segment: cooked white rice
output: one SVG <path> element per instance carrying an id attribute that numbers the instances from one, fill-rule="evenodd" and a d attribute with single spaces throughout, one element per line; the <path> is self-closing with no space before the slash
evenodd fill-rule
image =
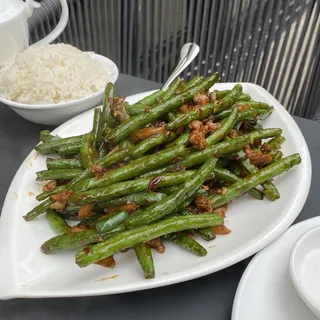
<path id="1" fill-rule="evenodd" d="M 110 70 L 105 66 L 93 60 L 92 57 L 93 53 L 85 53 L 70 45 L 62 44 L 54 44 L 52 45 L 45 45 L 40 47 L 30 48 L 17 56 L 13 62 L 0 69 L 0 96 L 7 99 L 18 102 L 28 104 L 45 104 L 56 103 L 73 100 L 88 96 L 104 88 L 110 77 Z"/>

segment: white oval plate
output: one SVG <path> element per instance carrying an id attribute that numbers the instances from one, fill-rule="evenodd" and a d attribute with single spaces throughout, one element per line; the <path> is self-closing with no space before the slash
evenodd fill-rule
<path id="1" fill-rule="evenodd" d="M 293 246 L 297 239 L 308 230 L 316 226 L 320 226 L 320 217 L 316 217 L 302 222 L 291 227 L 277 240 L 254 257 L 249 264 L 242 277 L 237 290 L 232 311 L 232 320 L 283 320 L 287 319 L 294 320 L 316 320 L 317 318 L 307 307 L 296 291 L 291 281 L 289 273 L 289 267 L 290 253 Z"/>
<path id="2" fill-rule="evenodd" d="M 0 228 L 0 299 L 6 299 L 20 297 L 51 297 L 84 296 L 122 293 L 163 286 L 189 280 L 212 273 L 232 265 L 259 251 L 274 240 L 287 229 L 297 216 L 305 203 L 309 190 L 311 178 L 311 162 L 307 145 L 296 123 L 283 107 L 265 89 L 253 84 L 243 83 L 243 90 L 251 95 L 253 99 L 266 102 L 275 107 L 275 111 L 265 122 L 264 127 L 281 127 L 286 140 L 282 148 L 285 155 L 300 152 L 302 159 L 301 165 L 276 178 L 275 182 L 281 194 L 281 198 L 275 202 L 254 200 L 248 196 L 244 196 L 234 202 L 229 208 L 226 224 L 232 231 L 231 235 L 217 237 L 215 241 L 210 242 L 200 241 L 209 250 L 206 257 L 197 257 L 168 243 L 165 255 L 154 254 L 156 273 L 155 279 L 145 280 L 132 250 L 124 254 L 118 254 L 114 257 L 118 265 L 113 269 L 108 269 L 95 265 L 81 269 L 74 263 L 74 252 L 49 255 L 41 254 L 40 245 L 54 235 L 44 217 L 40 217 L 34 221 L 26 223 L 21 217 L 37 204 L 33 196 L 41 191 L 41 185 L 35 183 L 35 172 L 45 169 L 45 158 L 32 151 L 18 171 L 9 189 L 2 212 Z M 63 137 L 89 132 L 92 125 L 93 112 L 90 110 L 70 120 L 53 132 Z M 149 93 L 142 93 L 127 98 L 130 103 L 137 101 Z M 217 89 L 228 89 L 233 87 L 234 83 L 216 84 Z"/>

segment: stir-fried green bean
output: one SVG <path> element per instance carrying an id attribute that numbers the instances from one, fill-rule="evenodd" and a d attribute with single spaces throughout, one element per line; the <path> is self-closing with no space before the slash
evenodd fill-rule
<path id="1" fill-rule="evenodd" d="M 256 186 L 264 182 L 269 180 L 278 175 L 290 169 L 294 166 L 300 164 L 301 160 L 299 154 L 294 154 L 271 164 L 255 173 L 250 175 L 239 181 L 229 187 L 227 192 L 223 195 L 214 195 L 209 198 L 213 207 L 218 207 L 240 196 L 244 193 Z"/>
<path id="2" fill-rule="evenodd" d="M 216 165 L 218 159 L 214 158 L 209 158 L 202 166 L 190 179 L 186 181 L 183 187 L 178 191 L 170 195 L 163 200 L 157 203 L 142 211 L 133 213 L 126 221 L 125 224 L 128 229 L 132 229 L 137 227 L 157 221 L 170 213 L 175 211 L 178 207 L 192 196 L 199 188 Z"/>
<path id="3" fill-rule="evenodd" d="M 65 138 L 53 135 L 46 129 L 39 134 L 41 142 L 35 149 L 41 154 L 57 153 L 61 158 L 47 158 L 46 163 L 47 169 L 36 173 L 38 181 L 48 181 L 36 199 L 43 201 L 23 216 L 26 221 L 33 220 L 44 213 L 52 229 L 58 234 L 41 245 L 42 252 L 47 254 L 76 249 L 80 250 L 76 255 L 76 262 L 81 268 L 95 263 L 105 265 L 118 252 L 132 247 L 146 279 L 155 278 L 155 268 L 150 247 L 164 253 L 162 240 L 169 241 L 200 257 L 207 255 L 207 250 L 193 238 L 195 234 L 207 241 L 211 241 L 221 234 L 231 232 L 224 225 L 224 218 L 228 203 L 245 193 L 256 199 L 276 200 L 281 196 L 271 179 L 300 163 L 300 156 L 295 154 L 282 158 L 281 144 L 285 141 L 280 128 L 263 129 L 261 122 L 275 110 L 265 102 L 253 101 L 250 95 L 242 91 L 242 86 L 236 83 L 231 90 L 212 90 L 212 86 L 219 78 L 219 74 L 215 73 L 204 79 L 198 75 L 186 83 L 177 77 L 166 90 L 156 91 L 130 106 L 125 98 L 115 96 L 113 83 L 106 83 L 102 107 L 94 108 L 92 130 L 82 135 Z M 264 205 L 262 201 L 256 205 Z"/>
<path id="4" fill-rule="evenodd" d="M 166 100 L 160 104 L 156 107 L 151 109 L 149 112 L 141 113 L 129 119 L 121 124 L 116 128 L 108 133 L 106 137 L 111 143 L 116 144 L 125 138 L 130 135 L 135 131 L 141 128 L 149 123 L 158 119 L 162 116 L 171 111 L 176 109 L 182 104 L 192 99 L 195 94 L 199 92 L 203 89 L 207 90 L 209 88 L 219 79 L 219 74 L 215 73 L 210 76 L 206 79 L 192 87 L 173 97 Z"/>
<path id="5" fill-rule="evenodd" d="M 62 234 L 70 232 L 71 228 L 70 227 L 62 217 L 57 213 L 51 210 L 48 210 L 46 214 L 47 219 L 52 229 L 58 234 Z"/>
<path id="6" fill-rule="evenodd" d="M 151 279 L 155 277 L 155 271 L 153 259 L 152 254 L 150 247 L 146 244 L 142 243 L 137 245 L 134 248 L 136 255 L 138 261 L 143 271 L 144 271 L 145 279 Z"/>
<path id="7" fill-rule="evenodd" d="M 198 214 L 200 215 L 182 216 L 175 216 L 159 222 L 132 230 L 125 231 L 99 244 L 91 246 L 89 250 L 83 249 L 76 254 L 76 262 L 80 267 L 84 267 L 95 262 L 108 257 L 122 250 L 133 247 L 143 242 L 168 234 L 185 230 L 200 228 L 211 226 L 218 226 L 223 224 L 223 219 L 221 216 L 213 214 Z"/>

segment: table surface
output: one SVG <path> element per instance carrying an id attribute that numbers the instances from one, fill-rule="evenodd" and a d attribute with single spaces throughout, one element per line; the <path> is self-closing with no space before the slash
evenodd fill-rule
<path id="1" fill-rule="evenodd" d="M 140 319 L 216 319 L 223 320 L 230 319 L 233 300 L 240 279 L 250 259 L 249 258 L 233 266 L 221 271 L 195 280 L 161 288 L 131 293 L 107 296 L 82 298 L 40 299 L 19 299 L 0 301 L 0 319 L 56 320 L 61 319 L 77 320 L 84 319 Z M 20 165 L 33 147 L 37 144 L 40 130 L 44 129 L 44 126 L 31 123 L 16 115 L 10 108 L 0 104 L 0 162 L 2 169 L 0 184 L 0 203 L 2 207 L 7 190 L 14 175 Z M 311 155 L 313 166 L 312 182 L 310 192 L 305 205 L 295 223 L 317 215 L 318 193 L 320 186 L 320 171 L 316 165 L 320 160 L 320 124 L 312 121 L 300 118 L 295 118 L 307 142 Z M 140 92 L 159 88 L 160 84 L 121 74 L 116 85 L 116 95 L 129 95 Z"/>

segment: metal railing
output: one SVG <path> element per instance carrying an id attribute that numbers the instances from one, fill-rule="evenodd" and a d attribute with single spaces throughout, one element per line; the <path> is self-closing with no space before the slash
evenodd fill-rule
<path id="1" fill-rule="evenodd" d="M 164 82 L 176 62 L 180 47 L 186 42 L 197 42 L 201 48 L 200 54 L 183 75 L 186 80 L 196 74 L 205 75 L 213 71 L 219 71 L 222 75 L 222 81 L 251 82 L 261 85 L 274 95 L 292 114 L 304 117 L 312 118 L 320 105 L 320 21 L 318 0 L 150 0 L 69 0 L 70 14 L 70 21 L 65 31 L 57 41 L 72 44 L 83 50 L 93 51 L 108 56 L 118 65 L 120 72 L 160 82 Z M 41 0 L 43 6 L 36 14 L 30 24 L 32 43 L 45 33 L 49 32 L 57 22 L 59 13 L 58 0 Z"/>

